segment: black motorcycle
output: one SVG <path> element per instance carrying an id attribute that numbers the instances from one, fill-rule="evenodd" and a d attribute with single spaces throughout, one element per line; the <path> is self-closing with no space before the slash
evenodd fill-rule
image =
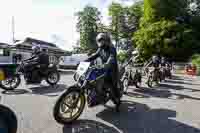
<path id="1" fill-rule="evenodd" d="M 123 75 L 121 79 L 122 84 L 123 82 L 123 87 L 124 93 L 127 93 L 128 87 L 132 85 L 135 85 L 136 88 L 140 88 L 142 80 L 142 75 L 139 69 L 137 68 L 136 67 L 134 71 L 131 66 L 126 66 L 128 67 L 124 68 L 125 69 Z"/>
<path id="2" fill-rule="evenodd" d="M 147 78 L 147 82 L 146 82 L 148 86 L 148 87 L 152 88 L 154 86 L 154 82 L 156 85 L 159 85 L 159 82 L 162 81 L 161 72 L 159 68 L 154 68 L 153 70 L 149 71 L 148 70 Z"/>
<path id="3" fill-rule="evenodd" d="M 24 67 L 26 62 L 22 62 L 16 69 L 16 72 L 4 80 L 1 80 L 0 83 L 1 88 L 7 90 L 13 90 L 19 86 L 21 82 L 20 74 L 21 75 L 23 75 L 26 83 L 29 84 L 40 84 L 44 79 L 50 85 L 55 85 L 59 82 L 60 78 L 60 74 L 57 69 L 57 66 L 52 64 L 50 64 L 46 70 L 41 69 L 41 66 L 39 65 L 36 66 L 33 71 L 29 72 L 25 72 Z M 33 78 L 33 72 L 36 77 Z"/>
<path id="4" fill-rule="evenodd" d="M 165 70 L 165 72 L 166 78 L 171 79 L 172 79 L 172 72 L 171 74 L 172 67 L 168 64 L 167 63 Z"/>
<path id="5" fill-rule="evenodd" d="M 160 78 L 160 82 L 165 81 L 166 77 L 166 67 L 162 66 L 161 67 L 159 71 L 161 73 L 159 74 L 160 76 L 159 80 Z"/>

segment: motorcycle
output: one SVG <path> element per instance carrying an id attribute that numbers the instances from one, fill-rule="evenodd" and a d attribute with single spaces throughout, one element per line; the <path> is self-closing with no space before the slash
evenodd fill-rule
<path id="1" fill-rule="evenodd" d="M 162 66 L 159 71 L 160 72 L 159 75 L 160 79 L 159 77 L 160 81 L 160 82 L 165 81 L 166 75 L 166 68 Z"/>
<path id="2" fill-rule="evenodd" d="M 159 69 L 159 68 L 154 69 L 156 68 L 153 69 L 155 70 L 149 71 L 149 73 L 147 77 L 147 83 L 148 87 L 152 88 L 153 87 L 153 83 L 157 83 L 155 84 L 157 85 L 160 83 L 158 82 L 162 80 L 160 74 L 161 73 Z"/>
<path id="3" fill-rule="evenodd" d="M 20 75 L 23 75 L 26 83 L 33 84 L 40 84 L 44 79 L 50 85 L 54 85 L 58 83 L 60 79 L 60 75 L 57 69 L 56 65 L 50 64 L 46 70 L 41 70 L 40 65 L 37 65 L 33 72 L 26 73 L 24 70 L 25 62 L 22 62 L 16 69 L 15 73 L 14 73 L 8 77 L 3 80 L 0 81 L 0 87 L 5 90 L 13 90 L 19 86 L 21 82 L 21 78 Z M 33 79 L 32 73 L 36 73 L 37 77 L 37 81 Z"/>
<path id="4" fill-rule="evenodd" d="M 85 107 L 86 102 L 86 98 L 89 106 L 90 108 L 90 104 L 94 99 L 95 101 L 95 93 L 96 83 L 100 78 L 104 78 L 105 75 L 106 77 L 106 70 L 102 68 L 98 68 L 93 66 L 92 67 L 90 62 L 80 62 L 74 77 L 75 77 L 76 83 L 75 85 L 69 87 L 58 99 L 54 107 L 53 112 L 54 119 L 59 123 L 63 124 L 67 124 L 72 122 L 79 118 L 79 117 L 82 113 Z M 103 88 L 105 92 L 105 98 L 103 102 L 102 100 L 102 104 L 106 104 L 109 100 L 113 100 L 114 97 L 112 96 L 111 89 L 105 86 Z M 123 95 L 123 91 L 120 86 L 120 99 Z"/>
<path id="5" fill-rule="evenodd" d="M 136 70 L 134 72 L 131 66 L 128 66 L 125 70 L 125 71 L 121 79 L 122 84 L 123 82 L 123 87 L 124 93 L 127 93 L 128 87 L 128 86 L 135 85 L 136 88 L 140 88 L 142 80 L 142 75 L 138 68 L 134 69 Z"/>
<path id="6" fill-rule="evenodd" d="M 1 63 L 0 66 L 0 88 L 8 90 L 14 88 L 15 88 L 19 85 L 20 81 L 21 80 L 17 77 L 15 71 L 16 73 L 16 69 L 18 66 L 18 64 L 8 63 Z"/>
<path id="7" fill-rule="evenodd" d="M 170 65 L 167 65 L 165 70 L 165 74 L 167 78 L 172 79 L 172 75 L 171 71 L 172 69 Z"/>
<path id="8" fill-rule="evenodd" d="M 17 133 L 18 123 L 16 115 L 12 110 L 4 105 L 0 104 L 0 133 Z M 0 98 L 1 100 L 1 96 Z"/>

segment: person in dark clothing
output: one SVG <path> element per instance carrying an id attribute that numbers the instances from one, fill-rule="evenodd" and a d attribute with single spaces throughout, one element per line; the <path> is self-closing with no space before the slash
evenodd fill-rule
<path id="1" fill-rule="evenodd" d="M 161 67 L 165 67 L 167 65 L 167 61 L 164 56 L 163 58 L 162 56 L 161 61 Z"/>
<path id="2" fill-rule="evenodd" d="M 152 61 L 154 68 L 160 67 L 159 66 L 160 62 L 160 58 L 156 55 L 153 55 L 155 56 L 152 56 Z"/>
<path id="3" fill-rule="evenodd" d="M 39 58 L 40 69 L 41 68 L 43 70 L 47 69 L 49 65 L 49 56 L 47 52 L 47 49 L 43 49 L 41 53 L 40 51 Z"/>
<path id="4" fill-rule="evenodd" d="M 119 83 L 119 74 L 117 58 L 117 53 L 115 47 L 112 45 L 110 36 L 106 33 L 99 33 L 96 38 L 96 39 L 98 46 L 98 50 L 87 59 L 86 61 L 92 61 L 98 58 L 99 57 L 102 61 L 101 69 L 102 68 L 103 68 L 108 71 L 107 72 L 106 76 L 97 82 L 97 89 L 96 87 L 97 95 L 97 101 L 99 102 L 95 103 L 98 104 L 100 103 L 97 103 L 102 101 L 103 98 L 104 100 L 104 93 L 103 88 L 105 84 L 108 85 L 112 92 L 113 97 L 113 101 L 116 106 L 117 112 L 119 109 L 120 104 Z"/>
<path id="5" fill-rule="evenodd" d="M 42 49 L 38 46 L 34 46 L 32 47 L 33 53 L 31 57 L 31 58 L 24 60 L 25 64 L 24 68 L 25 72 L 25 73 L 29 74 L 26 76 L 29 76 L 28 80 L 29 79 L 32 79 L 30 78 L 31 76 L 33 81 L 35 81 L 37 78 L 38 71 L 37 73 L 36 69 L 38 68 L 35 68 L 39 65 L 41 70 L 43 71 L 44 70 L 47 68 L 48 68 L 49 62 L 49 57 L 47 53 L 43 51 L 40 50 Z M 32 76 L 31 75 L 32 73 Z"/>

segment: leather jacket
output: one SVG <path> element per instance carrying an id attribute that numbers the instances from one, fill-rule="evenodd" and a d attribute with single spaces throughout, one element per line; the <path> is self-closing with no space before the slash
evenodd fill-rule
<path id="1" fill-rule="evenodd" d="M 42 65 L 49 65 L 49 55 L 43 52 L 41 52 L 37 54 L 33 54 L 31 57 L 31 58 L 24 60 L 25 62 L 30 63 Z"/>
<path id="2" fill-rule="evenodd" d="M 117 53 L 116 49 L 113 45 L 111 46 L 104 47 L 102 48 L 97 48 L 99 49 L 86 60 L 88 61 L 92 61 L 98 58 L 98 57 L 102 60 L 103 66 L 106 69 L 110 71 L 110 76 L 109 76 L 112 80 L 113 85 L 116 86 L 118 85 L 119 77 L 119 71 L 117 57 Z"/>

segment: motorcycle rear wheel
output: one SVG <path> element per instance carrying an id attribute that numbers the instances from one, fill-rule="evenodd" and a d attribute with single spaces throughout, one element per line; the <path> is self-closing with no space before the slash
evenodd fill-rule
<path id="1" fill-rule="evenodd" d="M 53 114 L 54 118 L 58 123 L 63 124 L 69 124 L 73 122 L 77 119 L 79 118 L 79 117 L 82 113 L 84 109 L 86 102 L 86 100 L 84 94 L 80 92 L 80 90 L 75 87 L 71 87 L 64 93 L 60 96 L 55 105 L 53 110 Z M 73 111 L 76 109 L 78 109 L 74 115 L 73 112 Z M 65 115 L 69 113 L 70 113 L 69 117 Z M 77 107 L 79 102 L 80 102 L 80 106 L 78 107 Z M 67 111 L 66 109 L 67 106 Z"/>
<path id="2" fill-rule="evenodd" d="M 51 72 L 47 75 L 46 82 L 50 85 L 55 85 L 59 82 L 60 78 L 60 73 L 58 71 L 55 71 Z"/>

